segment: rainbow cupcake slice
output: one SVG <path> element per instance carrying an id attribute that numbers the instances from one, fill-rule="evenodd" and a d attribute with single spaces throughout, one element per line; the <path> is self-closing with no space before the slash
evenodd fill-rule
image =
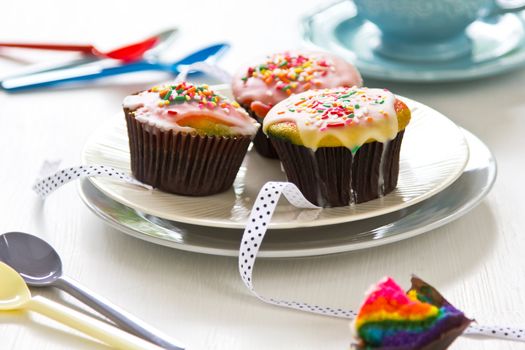
<path id="1" fill-rule="evenodd" d="M 355 349 L 409 350 L 413 349 L 434 350 L 445 349 L 467 328 L 471 321 L 461 312 L 444 299 L 436 289 L 417 278 L 413 276 L 411 289 L 405 293 L 399 285 L 391 278 L 386 278 L 371 289 L 353 324 L 356 340 Z"/>

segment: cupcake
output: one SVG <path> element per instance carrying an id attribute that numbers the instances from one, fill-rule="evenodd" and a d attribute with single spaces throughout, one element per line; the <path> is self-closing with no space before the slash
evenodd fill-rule
<path id="1" fill-rule="evenodd" d="M 257 61 L 248 67 L 243 68 L 233 77 L 232 88 L 234 97 L 248 112 L 254 119 L 261 123 L 271 108 L 281 101 L 293 94 L 300 93 L 312 89 L 359 86 L 362 84 L 361 76 L 354 66 L 339 57 L 327 53 L 315 52 L 302 52 L 298 51 L 273 54 Z M 277 158 L 277 154 L 267 137 L 260 130 L 256 135 L 254 141 L 255 149 L 262 155 L 269 158 Z"/>
<path id="2" fill-rule="evenodd" d="M 125 97 L 123 104 L 129 139 L 132 172 L 136 179 L 166 192 L 191 196 L 205 196 L 225 191 L 231 187 L 250 143 L 258 128 L 258 124 L 235 102 L 231 102 L 213 91 L 206 85 L 193 85 L 184 82 L 179 84 L 168 84 L 154 87 L 149 90 Z"/>
<path id="3" fill-rule="evenodd" d="M 404 130 L 410 119 L 410 111 L 406 105 L 387 90 L 351 87 L 317 90 L 312 90 L 289 97 L 272 108 L 264 119 L 263 131 L 268 136 L 280 159 L 289 181 L 297 185 L 308 200 L 320 206 L 329 207 L 347 206 L 353 203 L 360 203 L 374 199 L 389 193 L 396 187 L 399 169 L 399 156 Z"/>
<path id="4" fill-rule="evenodd" d="M 371 289 L 352 326 L 356 342 L 353 348 L 361 350 L 369 349 L 386 350 L 440 350 L 447 349 L 452 342 L 467 328 L 472 321 L 442 297 L 438 291 L 418 278 L 412 277 L 412 288 L 406 293 L 390 278 L 385 279 Z"/>

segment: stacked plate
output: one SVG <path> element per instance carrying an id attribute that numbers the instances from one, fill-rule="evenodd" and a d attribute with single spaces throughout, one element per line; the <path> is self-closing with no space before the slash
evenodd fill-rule
<path id="1" fill-rule="evenodd" d="M 260 253 L 259 257 L 296 257 L 337 253 L 376 246 L 408 238 L 443 225 L 459 217 L 478 204 L 491 188 L 496 176 L 496 166 L 493 156 L 484 144 L 472 134 L 457 127 L 452 121 L 433 109 L 404 97 L 400 97 L 410 108 L 414 116 L 406 131 L 401 152 L 399 183 L 396 190 L 382 198 L 349 207 L 303 210 L 294 207 L 284 200 L 279 203 Z M 231 190 L 217 195 L 202 197 L 187 197 L 174 195 L 155 190 L 149 190 L 108 178 L 91 178 L 82 182 L 79 187 L 81 198 L 92 211 L 119 230 L 147 241 L 184 250 L 219 255 L 236 256 L 246 220 L 259 190 L 266 181 L 286 181 L 278 160 L 264 159 L 251 150 L 244 161 Z M 124 118 L 119 114 L 96 132 L 88 141 L 82 154 L 83 164 L 104 164 L 130 173 L 128 142 Z M 227 86 L 218 86 L 215 90 L 230 96 Z"/>

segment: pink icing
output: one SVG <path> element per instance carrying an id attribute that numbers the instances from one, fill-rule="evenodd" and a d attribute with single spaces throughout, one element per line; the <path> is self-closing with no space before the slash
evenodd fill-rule
<path id="1" fill-rule="evenodd" d="M 294 51 L 271 55 L 249 66 L 246 66 L 237 72 L 233 79 L 232 86 L 233 95 L 238 102 L 242 105 L 249 105 L 255 101 L 259 102 L 271 107 L 288 97 L 292 93 L 299 93 L 313 88 L 317 89 L 324 88 L 362 86 L 362 79 L 359 73 L 355 67 L 341 58 L 331 54 L 320 52 Z M 309 73 L 306 78 L 300 74 L 295 80 L 291 79 L 291 84 L 296 83 L 295 87 L 289 89 L 290 91 L 283 90 L 283 86 L 287 86 L 287 83 L 275 78 L 270 81 L 264 81 L 262 77 L 257 77 L 249 76 L 247 79 L 243 80 L 250 72 L 250 70 L 256 69 L 262 64 L 268 66 L 270 63 L 269 72 L 277 76 L 284 71 L 278 66 L 285 58 L 290 56 L 295 59 L 300 56 L 307 58 L 311 63 L 306 69 Z M 286 72 L 294 74 L 293 68 L 288 66 Z M 273 61 L 277 64 L 272 66 Z"/>
<path id="2" fill-rule="evenodd" d="M 163 89 L 162 85 L 152 90 L 144 91 L 136 95 L 127 96 L 124 100 L 123 107 L 134 110 L 135 118 L 139 121 L 164 130 L 172 130 L 188 132 L 196 131 L 191 127 L 180 125 L 181 121 L 187 118 L 196 117 L 210 117 L 227 126 L 229 126 L 234 134 L 249 135 L 254 135 L 258 129 L 258 125 L 244 110 L 234 103 L 233 104 L 223 97 L 218 95 L 220 99 L 216 105 L 210 104 L 210 101 L 203 103 L 198 96 L 191 100 L 181 103 L 174 103 L 162 105 L 164 101 L 159 95 L 159 90 Z M 191 85 L 184 85 L 185 89 L 193 87 Z"/>

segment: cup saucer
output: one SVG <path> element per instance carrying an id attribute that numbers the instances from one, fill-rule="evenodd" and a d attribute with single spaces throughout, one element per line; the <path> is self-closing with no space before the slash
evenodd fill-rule
<path id="1" fill-rule="evenodd" d="M 354 63 L 364 77 L 393 81 L 418 82 L 442 82 L 475 79 L 495 75 L 525 66 L 525 12 L 495 16 L 474 22 L 467 29 L 467 35 L 472 43 L 472 54 L 454 60 L 431 62 L 420 62 L 390 58 L 377 53 L 376 49 L 380 43 L 380 33 L 376 26 L 359 16 L 352 1 L 343 0 L 317 10 L 303 19 L 303 38 L 307 45 L 312 48 L 331 51 Z"/>

